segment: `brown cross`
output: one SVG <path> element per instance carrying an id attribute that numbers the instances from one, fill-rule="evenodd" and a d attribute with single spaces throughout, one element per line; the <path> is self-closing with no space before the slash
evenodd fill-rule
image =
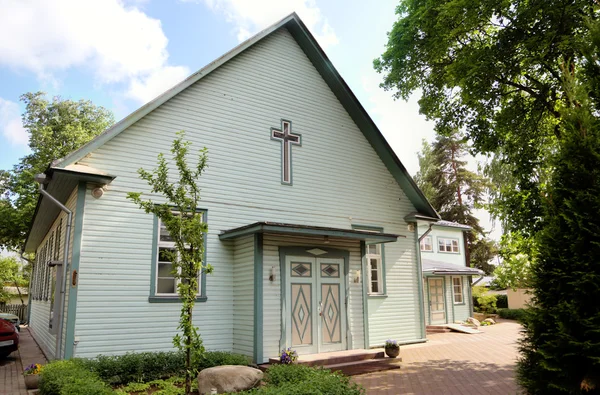
<path id="1" fill-rule="evenodd" d="M 291 145 L 296 145 L 301 146 L 301 134 L 291 134 L 291 121 L 281 119 L 281 129 L 271 128 L 271 139 L 279 141 L 282 143 L 282 152 L 281 156 L 282 160 L 282 183 L 292 185 L 292 176 L 291 172 L 292 162 L 292 158 Z"/>

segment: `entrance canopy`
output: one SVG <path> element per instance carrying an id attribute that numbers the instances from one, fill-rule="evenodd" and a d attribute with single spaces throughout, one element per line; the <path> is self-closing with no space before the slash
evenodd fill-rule
<path id="1" fill-rule="evenodd" d="M 222 240 L 227 240 L 257 233 L 266 233 L 283 234 L 303 236 L 317 236 L 342 238 L 358 240 L 362 240 L 368 243 L 384 243 L 397 241 L 398 237 L 406 237 L 401 235 L 353 229 L 349 229 L 325 227 L 292 224 L 269 222 L 258 222 L 224 231 L 218 236 Z"/>

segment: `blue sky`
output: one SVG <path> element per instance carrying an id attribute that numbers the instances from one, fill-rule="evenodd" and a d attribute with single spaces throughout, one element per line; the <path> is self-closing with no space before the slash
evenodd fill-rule
<path id="1" fill-rule="evenodd" d="M 396 18 L 394 12 L 399 0 L 380 0 L 369 2 L 354 0 L 203 0 L 55 0 L 51 2 L 43 0 L 6 0 L 0 3 L 0 132 L 0 168 L 8 169 L 27 153 L 27 135 L 20 125 L 20 115 L 24 108 L 18 99 L 22 93 L 39 90 L 73 100 L 88 99 L 113 111 L 117 121 L 160 93 L 223 54 L 247 38 L 293 11 L 297 12 L 318 40 L 333 63 L 377 124 L 411 174 L 418 170 L 417 154 L 423 138 L 433 138 L 433 124 L 418 113 L 417 95 L 407 102 L 393 100 L 391 94 L 377 87 L 382 79 L 373 71 L 372 62 L 384 49 L 387 34 Z M 487 215 L 481 214 L 484 224 L 488 227 Z"/>

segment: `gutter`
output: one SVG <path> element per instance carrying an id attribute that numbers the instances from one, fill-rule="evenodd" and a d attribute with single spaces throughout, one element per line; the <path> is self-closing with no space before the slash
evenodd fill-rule
<path id="1" fill-rule="evenodd" d="M 60 293 L 57 304 L 55 299 L 55 306 L 58 306 L 59 310 L 57 316 L 53 317 L 53 326 L 58 318 L 58 327 L 56 344 L 55 357 L 57 359 L 62 359 L 62 341 L 63 325 L 64 321 L 63 317 L 65 300 L 68 268 L 68 259 L 71 235 L 72 215 L 72 211 L 70 210 L 44 189 L 44 185 L 47 183 L 45 174 L 40 174 L 35 177 L 35 179 L 40 185 L 39 190 L 42 195 L 46 197 L 68 215 L 65 241 L 64 239 L 63 260 L 62 264 L 57 262 L 56 265 L 62 265 L 62 277 L 60 287 Z"/>

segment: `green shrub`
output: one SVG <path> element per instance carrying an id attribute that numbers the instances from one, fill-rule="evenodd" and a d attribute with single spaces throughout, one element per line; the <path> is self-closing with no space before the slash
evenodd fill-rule
<path id="1" fill-rule="evenodd" d="M 496 294 L 496 305 L 498 309 L 503 308 L 508 308 L 508 299 L 507 295 L 500 294 Z"/>
<path id="2" fill-rule="evenodd" d="M 41 373 L 41 377 L 39 389 L 40 395 L 104 395 L 113 394 L 113 391 L 99 378 L 97 374 L 87 369 L 82 365 L 71 359 L 66 361 L 55 361 L 45 365 Z"/>
<path id="3" fill-rule="evenodd" d="M 496 299 L 497 301 L 496 295 L 492 294 L 485 294 L 477 297 L 478 310 L 477 311 L 481 313 L 488 314 L 492 314 L 496 313 L 497 308 L 496 307 Z"/>
<path id="4" fill-rule="evenodd" d="M 506 308 L 502 309 L 498 309 L 498 315 L 502 318 L 520 321 L 522 323 L 525 318 L 527 313 L 527 309 L 511 309 Z"/>
<path id="5" fill-rule="evenodd" d="M 359 385 L 351 383 L 349 378 L 339 373 L 319 368 L 314 368 L 301 365 L 274 365 L 268 369 L 264 380 L 267 385 L 250 391 L 244 392 L 244 394 L 271 395 L 363 395 L 364 391 Z"/>
<path id="6" fill-rule="evenodd" d="M 111 385 L 118 385 L 127 384 L 133 382 L 146 382 L 183 374 L 185 368 L 184 355 L 178 352 L 145 352 L 141 353 L 129 353 L 119 356 L 108 356 L 100 355 L 94 359 L 78 359 L 77 362 L 88 369 L 98 374 L 102 380 Z"/>
<path id="7" fill-rule="evenodd" d="M 112 386 L 123 385 L 138 382 L 145 382 L 183 375 L 185 368 L 185 355 L 180 352 L 144 352 L 142 353 L 129 353 L 118 356 L 109 356 L 101 355 L 93 359 L 76 359 L 77 363 L 89 370 L 96 373 L 102 380 Z M 199 370 L 214 366 L 227 365 L 248 365 L 250 361 L 247 356 L 219 351 L 205 352 L 200 364 Z"/>
<path id="8" fill-rule="evenodd" d="M 251 361 L 248 357 L 243 355 L 220 351 L 210 351 L 204 353 L 199 365 L 198 370 L 202 370 L 208 368 L 216 366 L 229 365 L 241 365 L 245 366 L 249 365 Z"/>

